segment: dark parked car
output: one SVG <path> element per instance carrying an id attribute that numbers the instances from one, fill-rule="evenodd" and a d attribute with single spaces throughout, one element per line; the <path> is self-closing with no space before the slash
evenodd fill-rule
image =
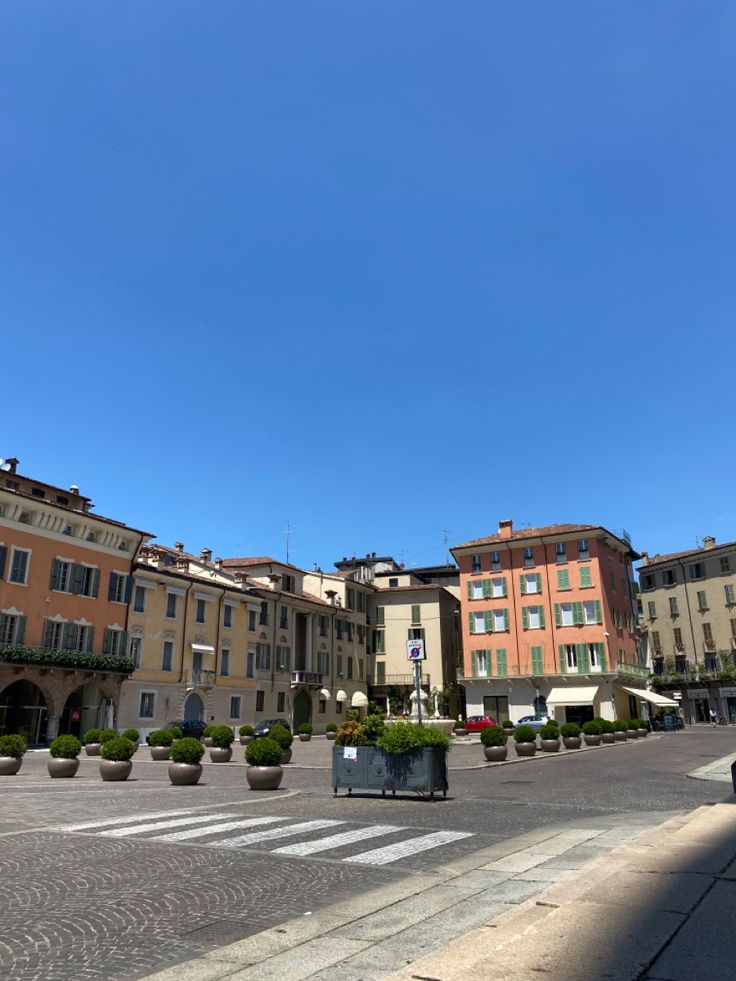
<path id="1" fill-rule="evenodd" d="M 255 726 L 254 733 L 255 737 L 263 737 L 268 735 L 272 727 L 277 724 L 283 726 L 287 731 L 291 731 L 290 725 L 287 719 L 283 718 L 274 718 L 276 719 L 263 720 Z"/>
<path id="2" fill-rule="evenodd" d="M 167 728 L 174 726 L 178 727 L 182 732 L 185 737 L 201 738 L 207 723 L 202 720 L 179 720 L 167 723 Z"/>

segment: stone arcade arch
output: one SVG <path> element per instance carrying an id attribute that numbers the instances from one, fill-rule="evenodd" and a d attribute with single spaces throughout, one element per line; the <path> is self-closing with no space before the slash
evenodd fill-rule
<path id="1" fill-rule="evenodd" d="M 191 692 L 187 697 L 184 706 L 184 712 L 183 716 L 185 720 L 199 721 L 205 719 L 205 708 L 203 698 L 196 692 Z"/>
<path id="2" fill-rule="evenodd" d="M 18 679 L 7 684 L 0 693 L 0 735 L 16 733 L 24 737 L 30 745 L 39 745 L 45 743 L 49 714 L 47 699 L 39 686 L 32 681 L 25 679 Z"/>

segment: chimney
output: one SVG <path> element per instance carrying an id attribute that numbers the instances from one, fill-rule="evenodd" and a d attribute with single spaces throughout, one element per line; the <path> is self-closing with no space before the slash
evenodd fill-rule
<path id="1" fill-rule="evenodd" d="M 715 537 L 711 536 L 705 536 L 703 540 L 703 549 L 711 549 L 715 547 L 716 541 Z"/>
<path id="2" fill-rule="evenodd" d="M 337 591 L 333 590 L 326 590 L 325 593 L 331 605 L 335 606 L 336 604 Z"/>
<path id="3" fill-rule="evenodd" d="M 280 590 L 281 587 L 282 575 L 277 573 L 272 573 L 274 574 L 269 574 L 268 578 L 270 583 L 270 588 L 276 591 Z"/>
<path id="4" fill-rule="evenodd" d="M 200 559 L 203 563 L 208 563 L 211 561 L 212 553 L 211 549 L 205 548 L 201 550 Z"/>
<path id="5" fill-rule="evenodd" d="M 511 519 L 508 519 L 499 521 L 499 534 L 502 539 L 509 539 L 512 537 L 513 527 L 513 523 Z"/>
<path id="6" fill-rule="evenodd" d="M 642 551 L 641 556 L 643 561 L 643 565 L 647 565 L 649 561 L 649 553 L 645 551 Z"/>
<path id="7" fill-rule="evenodd" d="M 76 485 L 71 485 L 69 489 L 71 493 L 75 494 L 79 494 L 79 487 Z M 14 472 L 16 471 L 11 471 Z"/>
<path id="8" fill-rule="evenodd" d="M 16 458 L 12 457 L 6 459 L 5 463 L 8 465 L 9 471 L 11 474 L 15 474 L 20 461 Z"/>
<path id="9" fill-rule="evenodd" d="M 183 542 L 178 541 L 174 543 L 174 547 L 175 551 L 182 553 L 184 549 L 184 545 Z"/>
<path id="10" fill-rule="evenodd" d="M 221 557 L 217 557 L 215 560 L 215 567 L 218 572 L 222 570 L 223 559 Z"/>

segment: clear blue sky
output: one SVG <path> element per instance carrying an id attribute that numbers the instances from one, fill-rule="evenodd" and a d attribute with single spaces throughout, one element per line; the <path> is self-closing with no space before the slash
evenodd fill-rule
<path id="1" fill-rule="evenodd" d="M 214 554 L 283 554 L 285 521 L 293 523 L 292 560 L 306 566 L 373 549 L 419 565 L 443 560 L 442 528 L 453 543 L 495 531 L 500 517 L 521 525 L 580 520 L 630 530 L 635 546 L 654 552 L 694 546 L 696 535 L 734 539 L 736 175 L 736 5 L 730 0 L 618 0 L 614 2 L 337 0 L 151 0 L 24 2 L 0 6 L 0 289 L 2 396 L 0 456 L 18 455 L 25 473 L 87 491 L 101 512 Z"/>

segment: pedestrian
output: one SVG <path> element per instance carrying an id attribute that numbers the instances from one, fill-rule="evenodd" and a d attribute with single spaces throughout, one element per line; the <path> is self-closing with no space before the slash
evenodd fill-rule
<path id="1" fill-rule="evenodd" d="M 709 712 L 710 718 L 711 723 L 714 728 L 718 725 L 718 716 L 714 709 L 711 707 Z"/>

